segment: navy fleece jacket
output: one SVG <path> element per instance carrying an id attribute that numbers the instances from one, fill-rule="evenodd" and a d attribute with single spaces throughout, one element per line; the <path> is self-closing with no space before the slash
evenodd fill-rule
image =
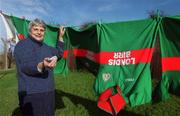
<path id="1" fill-rule="evenodd" d="M 44 58 L 48 57 L 57 56 L 59 60 L 61 58 L 63 54 L 64 43 L 59 41 L 56 48 L 51 47 L 42 42 L 39 42 L 29 36 L 29 37 L 24 40 L 21 41 L 16 45 L 14 53 L 15 57 L 17 70 L 18 86 L 18 90 L 20 93 L 22 92 L 26 94 L 40 93 L 53 91 L 54 89 L 54 80 L 53 69 L 46 68 L 41 72 L 38 71 L 37 67 L 38 63 L 42 62 Z"/>

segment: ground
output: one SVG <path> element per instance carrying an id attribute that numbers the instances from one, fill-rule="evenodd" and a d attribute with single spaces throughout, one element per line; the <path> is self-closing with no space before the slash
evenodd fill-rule
<path id="1" fill-rule="evenodd" d="M 85 72 L 72 72 L 66 77 L 65 77 L 61 75 L 57 75 L 55 76 L 56 88 L 56 116 L 111 116 L 111 115 L 101 110 L 97 107 L 97 97 L 93 92 L 93 83 L 95 79 L 95 78 L 92 74 Z M 12 71 L 1 71 L 0 74 L 0 116 L 21 116 L 21 114 L 18 106 L 17 89 L 16 71 L 14 70 L 10 70 Z M 176 96 L 172 95 L 171 94 L 171 98 L 166 101 L 153 104 L 151 103 L 145 104 L 140 106 L 132 107 L 131 107 L 127 105 L 121 111 L 118 115 L 119 116 L 180 116 L 180 98 Z"/>

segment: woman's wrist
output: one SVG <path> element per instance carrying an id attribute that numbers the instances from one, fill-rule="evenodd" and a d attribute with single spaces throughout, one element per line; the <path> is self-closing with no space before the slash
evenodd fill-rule
<path id="1" fill-rule="evenodd" d="M 63 39 L 63 37 L 59 37 L 59 41 L 64 42 Z"/>

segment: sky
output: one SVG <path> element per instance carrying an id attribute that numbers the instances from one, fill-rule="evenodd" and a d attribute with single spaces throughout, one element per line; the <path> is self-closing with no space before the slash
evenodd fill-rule
<path id="1" fill-rule="evenodd" d="M 84 23 L 90 22 L 94 21 L 99 22 L 99 21 L 108 23 L 109 22 L 125 21 L 143 19 L 148 18 L 148 12 L 159 9 L 159 10 L 163 11 L 166 15 L 171 16 L 176 15 L 180 15 L 180 0 L 0 0 L 0 9 L 3 13 L 19 17 L 24 17 L 29 20 L 31 20 L 37 18 L 43 19 L 47 24 L 62 24 L 66 26 L 78 26 L 83 24 Z M 0 37 L 5 37 L 6 33 L 2 23 L 2 19 L 0 17 Z"/>

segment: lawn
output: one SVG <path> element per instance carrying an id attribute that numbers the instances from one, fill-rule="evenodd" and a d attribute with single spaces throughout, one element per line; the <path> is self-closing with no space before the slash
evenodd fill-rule
<path id="1" fill-rule="evenodd" d="M 57 75 L 55 76 L 56 88 L 56 116 L 110 116 L 109 114 L 103 111 L 98 108 L 96 103 L 97 97 L 93 92 L 93 83 L 95 78 L 92 74 L 85 72 L 73 72 L 69 73 L 68 77 L 64 77 L 61 75 Z M 13 70 L 9 71 L 5 72 L 1 71 L 0 74 L 0 116 L 21 116 L 21 114 L 18 105 L 17 91 L 17 87 L 16 72 Z M 129 107 L 127 104 L 125 107 L 118 115 L 121 116 L 180 116 L 180 98 L 176 96 L 171 95 L 171 99 L 168 99 L 167 101 L 154 104 L 148 103 L 150 104 L 146 104 L 139 106 L 133 107 Z"/>

